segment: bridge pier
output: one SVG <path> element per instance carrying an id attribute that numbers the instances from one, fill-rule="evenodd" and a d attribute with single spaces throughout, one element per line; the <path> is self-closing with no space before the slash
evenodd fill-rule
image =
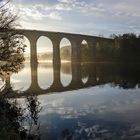
<path id="1" fill-rule="evenodd" d="M 78 87 L 77 88 L 83 85 L 82 80 L 81 66 L 81 63 L 77 63 L 73 62 L 71 63 L 72 73 L 72 80 L 71 81 L 70 86 L 74 87 Z"/>
<path id="2" fill-rule="evenodd" d="M 71 59 L 73 63 L 78 62 L 80 63 L 81 61 L 81 41 L 79 40 L 75 40 L 77 39 L 73 40 L 75 39 L 71 40 L 71 46 L 72 44 L 71 48 L 72 46 L 72 51 L 71 55 L 72 59 Z"/>
<path id="3" fill-rule="evenodd" d="M 89 53 L 90 59 L 90 61 L 93 61 L 95 59 L 96 53 L 96 47 L 97 41 L 95 40 L 91 40 L 93 41 L 88 41 L 88 46 L 90 54 Z"/>
<path id="4" fill-rule="evenodd" d="M 60 53 L 60 49 L 59 45 L 60 43 L 60 39 L 54 39 L 52 40 L 53 48 L 53 65 L 60 65 L 61 64 Z"/>
<path id="5" fill-rule="evenodd" d="M 63 87 L 61 83 L 60 69 L 60 65 L 58 63 L 57 65 L 53 65 L 53 84 L 51 85 L 51 89 L 52 88 L 57 91 L 58 91 Z"/>
<path id="6" fill-rule="evenodd" d="M 82 85 L 81 70 L 81 40 L 79 39 L 72 38 L 70 39 L 72 51 L 71 56 L 71 62 L 72 60 L 71 64 L 72 74 L 72 79 L 70 85 L 70 86 L 75 87 L 80 87 Z"/>
<path id="7" fill-rule="evenodd" d="M 30 63 L 38 63 L 37 58 L 37 42 L 38 36 L 36 35 L 30 35 L 28 38 L 30 42 Z"/>

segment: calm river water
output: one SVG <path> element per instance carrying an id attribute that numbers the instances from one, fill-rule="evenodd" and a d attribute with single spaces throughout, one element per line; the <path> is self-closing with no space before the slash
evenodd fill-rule
<path id="1" fill-rule="evenodd" d="M 140 139 L 140 73 L 140 69 L 139 65 L 134 65 L 106 64 L 97 64 L 93 63 L 83 64 L 79 64 L 73 65 L 73 69 L 71 66 L 71 63 L 62 63 L 60 71 L 60 76 L 56 69 L 54 69 L 51 63 L 44 62 L 40 62 L 38 65 L 32 68 L 30 67 L 30 63 L 25 63 L 25 67 L 17 74 L 12 74 L 10 78 L 10 82 L 13 90 L 18 90 L 24 92 L 19 94 L 19 95 L 15 97 L 22 108 L 26 108 L 27 104 L 27 98 L 24 96 L 20 96 L 26 91 L 30 93 L 30 89 L 34 93 L 36 93 L 31 96 L 35 96 L 36 101 L 38 104 L 36 122 L 32 127 L 31 133 L 39 136 L 41 140 L 119 140 L 124 139 L 126 140 L 133 139 L 131 140 Z M 29 127 L 28 121 L 25 121 L 23 126 L 27 128 Z M 28 110 L 26 113 L 29 114 Z"/>

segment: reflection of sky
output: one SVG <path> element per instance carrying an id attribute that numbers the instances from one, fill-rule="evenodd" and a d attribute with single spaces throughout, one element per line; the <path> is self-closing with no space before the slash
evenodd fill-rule
<path id="1" fill-rule="evenodd" d="M 38 67 L 38 82 L 39 86 L 43 89 L 45 89 L 51 86 L 53 82 L 53 71 L 52 66 L 50 67 L 46 67 L 48 66 L 42 63 L 40 63 Z"/>
<path id="2" fill-rule="evenodd" d="M 61 73 L 61 82 L 63 86 L 68 86 L 70 83 L 72 79 L 72 76 L 70 74 L 66 74 L 62 72 Z"/>
<path id="3" fill-rule="evenodd" d="M 39 115 L 40 129 L 41 133 L 44 135 L 49 128 L 50 133 L 54 136 L 52 139 L 57 136 L 61 133 L 62 129 L 67 128 L 76 130 L 78 126 L 78 132 L 79 134 L 79 122 L 84 124 L 84 126 L 82 125 L 80 129 L 85 129 L 86 131 L 91 127 L 95 127 L 95 125 L 99 125 L 105 129 L 114 129 L 117 127 L 118 130 L 123 129 L 125 125 L 131 124 L 135 129 L 140 128 L 140 115 L 139 111 L 140 103 L 140 90 L 137 86 L 135 89 L 123 89 L 118 87 L 114 87 L 110 84 L 105 84 L 107 85 L 102 85 L 88 88 L 71 91 L 52 94 L 48 95 L 44 95 L 38 96 L 38 99 L 41 104 L 42 109 Z M 17 74 L 13 74 L 11 78 L 11 82 L 15 89 L 25 88 L 21 90 L 27 89 L 30 85 L 30 66 L 27 62 L 24 69 Z M 53 79 L 53 72 L 50 65 L 45 64 L 47 63 L 39 63 L 38 72 L 38 79 L 39 85 L 43 88 L 48 87 Z M 69 81 L 70 83 L 70 76 L 72 75 L 61 73 L 61 78 L 63 79 L 65 84 Z M 25 103 L 22 99 L 18 99 L 22 107 L 25 107 Z M 67 73 L 67 69 L 62 71 Z M 114 131 L 116 130 L 111 130 Z"/>
<path id="4" fill-rule="evenodd" d="M 41 104 L 42 110 L 40 113 L 39 120 L 41 125 L 40 130 L 41 128 L 42 133 L 44 133 L 45 129 L 50 129 L 51 133 L 56 134 L 55 130 L 59 136 L 58 132 L 59 134 L 63 128 L 72 128 L 76 127 L 77 124 L 78 126 L 78 122 L 83 123 L 86 130 L 93 125 L 103 125 L 109 129 L 109 127 L 112 127 L 115 129 L 115 127 L 121 127 L 118 129 L 124 129 L 126 124 L 133 124 L 133 127 L 138 128 L 140 123 L 140 112 L 139 114 L 140 107 L 139 109 L 140 103 L 140 89 L 128 90 L 119 89 L 118 87 L 111 87 L 109 84 L 102 86 L 97 86 L 90 88 L 71 91 L 49 95 L 44 95 L 38 96 L 38 99 Z M 119 125 L 114 125 L 112 126 L 112 124 L 117 124 Z"/>
<path id="5" fill-rule="evenodd" d="M 124 90 L 117 88 L 110 87 L 110 85 L 106 85 L 102 87 L 97 86 L 92 88 L 79 90 L 70 92 L 65 92 L 60 94 L 50 95 L 44 95 L 39 97 L 39 101 L 40 101 L 43 108 L 42 112 L 40 114 L 40 121 L 43 125 L 46 124 L 50 124 L 55 126 L 57 128 L 50 128 L 52 129 L 56 129 L 56 131 L 66 128 L 72 129 L 78 122 L 83 123 L 84 123 L 85 127 L 85 129 L 87 129 L 93 125 L 99 125 L 103 126 L 107 129 L 108 125 L 111 125 L 112 123 L 121 125 L 117 127 L 126 127 L 122 125 L 125 125 L 129 123 L 133 123 L 133 125 L 138 127 L 140 122 L 140 116 L 139 112 L 140 100 L 139 89 L 133 90 Z M 83 126 L 82 125 L 79 131 L 82 131 Z M 117 126 L 112 126 L 116 129 Z M 61 126 L 59 128 L 59 125 L 63 125 Z"/>
<path id="6" fill-rule="evenodd" d="M 71 62 L 65 61 L 64 60 L 62 64 L 61 62 L 61 69 L 59 70 L 61 70 L 60 74 L 61 78 L 61 83 L 64 87 L 69 85 L 72 79 L 72 77 L 71 72 L 72 74 L 71 66 Z"/>
<path id="7" fill-rule="evenodd" d="M 75 117 L 79 117 L 77 116 L 81 115 L 80 112 L 85 114 L 90 113 L 100 114 L 108 112 L 123 113 L 127 112 L 125 111 L 130 111 L 134 109 L 139 109 L 139 105 L 140 103 L 139 99 L 140 95 L 137 92 L 140 90 L 124 90 L 116 88 L 113 88 L 108 85 L 103 86 L 105 87 L 95 87 L 88 89 L 84 89 L 76 91 L 71 91 L 74 93 L 71 93 L 71 92 L 53 95 L 45 96 L 44 95 L 39 98 L 46 109 L 46 111 L 45 109 L 46 114 L 51 112 L 56 113 L 62 114 L 63 117 L 67 117 L 67 113 L 73 115 L 75 115 Z M 46 100 L 45 98 L 46 96 Z"/>
<path id="8" fill-rule="evenodd" d="M 92 130 L 97 124 L 102 128 L 98 131 L 114 133 L 115 129 L 119 130 L 126 129 L 129 124 L 135 129 L 132 130 L 138 130 L 140 127 L 140 90 L 137 86 L 135 89 L 123 89 L 118 87 L 114 87 L 110 84 L 106 84 L 104 85 L 96 86 L 88 88 L 71 91 L 58 93 L 57 92 L 52 94 L 38 96 L 38 99 L 41 104 L 42 109 L 39 115 L 40 129 L 42 135 L 44 135 L 49 131 L 51 135 L 55 136 L 51 139 L 55 139 L 61 132 L 64 128 L 68 128 L 79 133 L 79 130 L 82 133 L 92 127 Z M 15 89 L 19 89 L 23 87 L 28 88 L 30 84 L 30 68 L 29 63 L 25 64 L 25 68 L 17 74 L 12 74 L 11 81 Z M 52 72 L 50 64 L 49 66 L 45 63 L 39 63 L 38 72 L 38 82 L 42 88 L 48 87 L 52 79 L 54 78 L 50 75 L 54 73 Z M 61 80 L 70 81 L 70 74 L 61 74 Z M 18 99 L 22 107 L 25 107 L 25 103 L 22 98 Z M 64 70 L 66 73 L 68 72 Z M 109 131 L 112 130 L 112 132 Z M 79 125 L 80 122 L 80 127 Z"/>
<path id="9" fill-rule="evenodd" d="M 12 83 L 13 90 L 22 90 L 23 91 L 28 89 L 31 83 L 31 75 L 30 77 L 31 73 L 30 66 L 29 67 L 30 64 L 29 63 L 25 63 L 25 68 L 24 68 L 20 71 L 17 73 L 12 74 L 12 75 L 10 79 L 11 85 Z"/>

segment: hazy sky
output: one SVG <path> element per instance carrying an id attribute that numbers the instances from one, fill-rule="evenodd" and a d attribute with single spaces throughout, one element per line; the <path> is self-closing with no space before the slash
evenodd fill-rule
<path id="1" fill-rule="evenodd" d="M 113 33 L 115 33 L 120 34 L 118 33 L 132 32 L 139 33 L 140 29 L 140 0 L 12 0 L 12 5 L 14 6 L 11 6 L 13 10 L 19 12 L 20 22 L 22 26 L 22 27 L 28 29 L 47 30 L 63 32 L 68 32 L 81 33 L 95 35 L 101 35 L 108 36 Z"/>

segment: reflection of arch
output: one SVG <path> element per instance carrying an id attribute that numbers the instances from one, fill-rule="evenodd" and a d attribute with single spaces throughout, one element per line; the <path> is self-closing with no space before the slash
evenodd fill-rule
<path id="1" fill-rule="evenodd" d="M 68 91 L 83 88 L 99 85 L 110 84 L 112 84 L 112 86 L 118 86 L 122 88 L 135 88 L 140 85 L 139 77 L 139 69 L 136 69 L 136 67 L 129 66 L 116 65 L 112 64 L 88 63 L 87 64 L 85 68 L 86 73 L 88 73 L 88 80 L 84 85 L 81 81 L 82 78 L 79 76 L 81 76 L 80 72 L 81 70 L 80 63 L 73 63 L 72 78 L 72 79 L 71 83 L 67 86 L 62 86 L 60 82 L 59 75 L 60 71 L 59 67 L 55 67 L 54 74 L 54 79 L 53 83 L 49 88 L 45 89 L 41 89 L 37 82 L 37 69 L 38 65 L 36 64 L 31 63 L 31 84 L 30 88 L 26 91 L 22 93 L 24 93 L 28 94 L 29 93 L 43 94 L 55 92 Z M 10 81 L 9 76 L 6 80 L 6 87 L 5 89 L 7 90 L 11 83 L 10 84 L 9 79 Z M 24 76 L 22 76 L 21 80 L 22 79 L 27 81 L 27 78 Z M 18 94 L 18 96 L 22 96 L 22 94 Z M 124 72 L 125 70 L 125 74 Z"/>
<path id="2" fill-rule="evenodd" d="M 38 70 L 37 68 L 38 74 L 37 72 L 38 76 L 38 84 L 41 89 L 46 89 L 52 85 L 53 81 L 53 72 L 52 63 L 40 62 L 38 65 Z"/>
<path id="3" fill-rule="evenodd" d="M 84 63 L 82 63 L 81 66 L 81 78 L 83 79 L 81 79 L 84 84 L 86 84 L 88 81 L 89 75 L 88 68 L 88 64 Z"/>
<path id="4" fill-rule="evenodd" d="M 24 66 L 24 68 L 20 71 L 18 73 L 14 73 L 12 74 L 10 79 L 13 87 L 13 90 L 18 90 L 23 91 L 27 90 L 30 86 L 32 81 L 31 78 L 30 63 L 25 63 Z"/>

